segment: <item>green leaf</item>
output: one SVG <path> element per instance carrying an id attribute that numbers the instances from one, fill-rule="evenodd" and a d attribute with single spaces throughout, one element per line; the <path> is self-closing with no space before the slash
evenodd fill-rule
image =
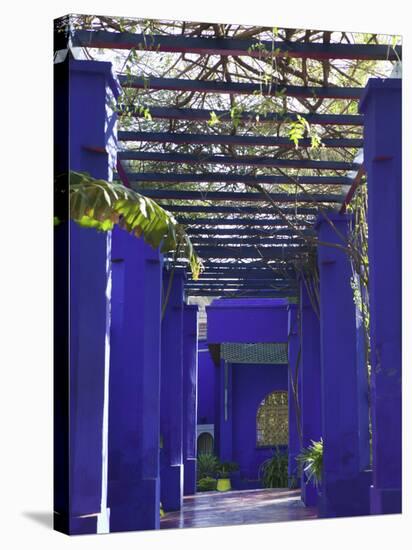
<path id="1" fill-rule="evenodd" d="M 88 174 L 74 171 L 70 173 L 70 217 L 82 226 L 103 231 L 112 230 L 115 224 L 137 237 L 143 236 L 144 240 L 155 249 L 161 246 L 161 252 L 165 253 L 178 249 L 189 262 L 193 278 L 197 279 L 202 269 L 202 263 L 194 250 L 193 246 L 183 227 L 177 223 L 173 215 L 162 208 L 154 201 L 123 185 L 93 178 Z"/>
<path id="2" fill-rule="evenodd" d="M 218 124 L 220 121 L 219 117 L 216 115 L 215 111 L 211 111 L 210 115 L 210 119 L 208 120 L 207 124 L 212 127 Z"/>

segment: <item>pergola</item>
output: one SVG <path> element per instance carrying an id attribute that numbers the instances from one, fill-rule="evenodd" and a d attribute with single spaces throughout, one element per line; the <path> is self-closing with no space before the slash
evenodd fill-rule
<path id="1" fill-rule="evenodd" d="M 192 279 L 185 259 L 160 252 L 115 227 L 110 237 L 84 232 L 74 225 L 57 229 L 62 249 L 72 255 L 70 282 L 74 299 L 72 319 L 76 360 L 66 366 L 81 392 L 69 416 L 79 444 L 73 467 L 72 509 L 62 531 L 95 532 L 94 516 L 104 499 L 110 509 L 111 530 L 159 528 L 159 497 L 169 510 L 180 509 L 184 491 L 195 492 L 197 306 L 187 304 L 187 297 L 224 297 L 210 311 L 234 307 L 230 329 L 239 331 L 241 340 L 227 340 L 225 322 L 216 322 L 218 338 L 208 344 L 250 343 L 250 332 L 257 332 L 254 342 L 287 342 L 292 391 L 300 384 L 302 447 L 315 438 L 324 437 L 321 517 L 400 512 L 401 506 L 401 79 L 390 77 L 393 62 L 401 60 L 401 46 L 382 43 L 382 38 L 372 34 L 364 38 L 343 33 L 175 22 L 114 21 L 107 17 L 59 19 L 54 50 L 59 96 L 56 108 L 62 150 L 69 130 L 70 170 L 89 171 L 94 178 L 116 179 L 171 211 L 185 228 L 205 267 L 198 280 Z M 357 191 L 368 186 L 368 234 L 360 237 L 369 254 L 350 241 L 353 218 L 347 211 Z M 366 357 L 364 310 L 355 289 L 364 274 L 365 264 L 369 273 L 360 294 L 368 302 L 370 355 Z M 107 411 L 109 407 L 108 440 L 94 441 Z M 281 338 L 276 340 L 273 311 L 282 309 Z M 306 505 L 315 498 L 302 477 L 302 497 Z M 85 490 L 76 466 L 86 469 L 91 481 Z M 159 425 L 163 436 L 163 463 L 159 474 Z M 67 379 L 59 370 L 56 384 L 64 395 Z M 139 414 L 125 414 L 125 404 L 139 404 Z M 93 440 L 93 455 L 80 442 Z M 245 309 L 238 298 L 254 298 Z M 64 307 L 60 321 L 67 324 Z M 55 424 L 67 422 L 63 414 Z"/>
<path id="2" fill-rule="evenodd" d="M 256 296 L 297 296 L 297 275 L 316 251 L 316 238 L 310 232 L 318 216 L 326 218 L 330 212 L 344 211 L 363 175 L 362 158 L 356 154 L 363 148 L 363 116 L 354 110 L 364 88 L 347 84 L 357 80 L 350 75 L 354 65 L 341 65 L 350 62 L 387 62 L 385 72 L 401 55 L 401 47 L 379 44 L 376 36 L 371 35 L 368 43 L 355 43 L 342 32 L 337 43 L 332 41 L 330 32 L 277 30 L 262 27 L 254 28 L 195 24 L 176 30 L 176 23 L 159 22 L 158 28 L 145 28 L 143 32 L 116 31 L 104 17 L 89 30 L 74 28 L 60 36 L 61 47 L 82 48 L 98 60 L 102 52 L 113 50 L 122 57 L 121 69 L 117 76 L 124 92 L 139 92 L 144 95 L 129 95 L 120 110 L 127 118 L 127 129 L 119 129 L 118 176 L 123 183 L 154 199 L 174 214 L 185 227 L 204 265 L 204 272 L 197 282 L 187 278 L 185 288 L 188 295 Z M 313 150 L 311 139 L 302 135 L 296 146 L 288 134 L 289 125 L 300 115 L 315 129 L 322 146 Z M 172 56 L 173 63 L 182 69 L 183 78 L 170 77 L 171 70 L 157 69 L 165 52 Z M 136 54 L 150 53 L 141 72 L 125 69 L 125 61 Z M 287 63 L 291 59 L 302 61 L 298 78 L 273 63 Z M 278 102 L 262 113 L 256 100 L 263 101 L 269 97 Z M 208 98 L 214 98 L 216 104 L 225 104 L 227 109 L 198 108 L 208 104 Z M 252 99 L 252 111 L 244 106 L 236 112 L 239 98 Z M 259 73 L 259 65 L 272 63 L 269 77 Z M 319 65 L 312 85 L 310 62 Z M 343 83 L 339 86 L 331 73 L 337 74 Z M 157 92 L 170 91 L 166 99 Z M 214 119 L 220 122 L 214 126 L 207 123 Z M 336 110 L 336 100 L 344 101 Z M 303 85 L 290 84 L 299 80 Z"/>

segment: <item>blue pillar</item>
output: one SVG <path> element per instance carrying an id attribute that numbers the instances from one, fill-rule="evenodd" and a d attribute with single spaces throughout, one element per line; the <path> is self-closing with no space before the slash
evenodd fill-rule
<path id="1" fill-rule="evenodd" d="M 68 437 L 67 485 L 66 502 L 56 500 L 55 528 L 71 534 L 106 532 L 108 527 L 106 498 L 107 482 L 107 426 L 110 312 L 110 256 L 111 234 L 82 228 L 71 222 L 62 224 L 56 232 L 56 246 L 64 249 L 58 253 L 68 257 L 70 337 L 68 344 L 69 364 L 67 373 L 69 398 L 67 423 Z M 116 117 L 108 103 L 118 97 L 119 87 L 113 77 L 110 63 L 67 60 L 63 63 L 67 69 L 67 105 L 60 105 L 60 116 L 65 119 L 69 137 L 67 166 L 70 170 L 85 171 L 98 178 L 111 179 L 116 153 Z M 64 152 L 60 146 L 57 156 L 59 169 L 64 169 Z M 57 368 L 63 372 L 65 365 L 59 364 Z M 58 445 L 64 436 L 59 436 Z M 57 464 L 57 471 L 62 474 Z"/>
<path id="2" fill-rule="evenodd" d="M 311 300 L 305 282 L 301 279 L 300 286 L 301 338 L 302 351 L 301 356 L 301 403 L 302 425 L 302 437 L 303 447 L 309 446 L 312 441 L 319 441 L 322 435 L 321 424 L 321 375 L 320 352 L 320 329 L 318 316 L 314 309 L 314 304 Z M 318 502 L 318 493 L 312 482 L 307 483 L 304 472 L 302 475 L 302 490 L 301 497 L 306 506 L 316 506 Z"/>
<path id="3" fill-rule="evenodd" d="M 178 510 L 182 507 L 184 474 L 183 455 L 183 338 L 184 272 L 176 268 L 174 272 L 165 272 L 163 278 L 163 300 L 167 294 L 171 277 L 173 277 L 164 317 L 162 321 L 161 368 L 161 449 L 160 453 L 161 467 L 161 500 L 164 511 Z"/>
<path id="4" fill-rule="evenodd" d="M 109 403 L 109 468 L 108 503 L 110 510 L 110 532 L 159 528 L 160 512 L 159 439 L 160 423 L 160 321 L 161 299 L 161 263 L 159 251 L 151 248 L 143 239 L 139 239 L 116 227 L 113 233 L 112 260 L 112 310 Z"/>
<path id="5" fill-rule="evenodd" d="M 301 447 L 299 434 L 300 428 L 300 393 L 299 374 L 301 361 L 300 356 L 301 352 L 300 347 L 300 333 L 299 322 L 300 324 L 298 304 L 289 304 L 288 309 L 288 396 L 289 422 L 288 462 L 289 485 L 292 486 L 300 485 L 300 481 L 298 478 L 298 471 L 296 459 Z M 295 399 L 293 387 L 295 384 L 296 395 Z"/>
<path id="6" fill-rule="evenodd" d="M 184 309 L 183 366 L 183 447 L 184 469 L 184 495 L 190 495 L 196 493 L 196 485 L 197 427 L 197 403 L 198 353 L 198 305 L 186 305 Z"/>
<path id="7" fill-rule="evenodd" d="M 219 442 L 218 446 L 219 450 L 219 457 L 222 462 L 232 461 L 233 457 L 233 435 L 232 400 L 232 386 L 233 368 L 232 364 L 224 360 L 221 359 L 218 376 L 218 383 L 219 393 L 218 397 L 219 401 L 219 419 L 218 417 L 219 427 L 218 432 Z"/>
<path id="8" fill-rule="evenodd" d="M 364 163 L 367 173 L 369 242 L 371 342 L 371 400 L 373 464 L 373 475 L 371 493 L 371 513 L 400 513 L 402 504 L 401 487 L 402 454 L 401 389 L 401 227 L 402 214 L 401 201 L 401 147 L 401 79 L 370 79 L 359 107 L 365 117 L 364 136 Z"/>
<path id="9" fill-rule="evenodd" d="M 108 62 L 70 60 L 70 169 L 76 171 L 87 171 L 93 176 L 111 181 L 116 168 L 117 154 L 117 116 L 112 107 L 120 93 L 121 89 L 112 72 L 112 64 Z"/>
<path id="10" fill-rule="evenodd" d="M 97 233 L 93 230 L 78 227 L 74 222 L 70 222 L 70 330 L 69 433 L 69 534 L 96 533 L 99 516 L 106 513 L 106 502 L 102 505 L 104 485 L 103 436 L 104 411 L 107 400 L 106 376 L 109 366 L 108 362 L 110 321 L 108 317 L 108 302 L 106 295 L 110 273 L 110 235 Z"/>
<path id="11" fill-rule="evenodd" d="M 320 514 L 325 517 L 364 515 L 369 513 L 369 496 L 368 485 L 371 477 L 363 469 L 364 458 L 361 454 L 359 434 L 368 422 L 368 416 L 360 417 L 359 394 L 359 375 L 357 353 L 357 340 L 353 291 L 351 287 L 351 277 L 352 273 L 349 259 L 344 250 L 334 247 L 318 245 L 318 259 L 320 279 L 320 318 L 321 352 L 322 431 L 324 443 L 322 494 Z M 348 228 L 348 217 L 336 214 L 329 216 L 340 236 L 323 217 L 318 224 L 319 240 L 344 247 Z"/>

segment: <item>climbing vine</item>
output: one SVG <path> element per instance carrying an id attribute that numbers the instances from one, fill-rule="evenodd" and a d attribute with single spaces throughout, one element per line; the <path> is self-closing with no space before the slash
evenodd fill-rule
<path id="1" fill-rule="evenodd" d="M 353 291 L 354 301 L 362 320 L 365 336 L 365 354 L 367 365 L 370 363 L 369 357 L 370 353 L 370 320 L 369 297 L 369 270 L 368 247 L 368 229 L 367 216 L 368 200 L 366 180 L 364 176 L 362 182 L 357 188 L 351 202 L 348 206 L 347 211 L 351 215 L 349 218 L 350 229 L 349 234 L 349 244 L 357 251 L 358 255 L 351 255 L 352 276 L 351 280 L 351 284 Z"/>

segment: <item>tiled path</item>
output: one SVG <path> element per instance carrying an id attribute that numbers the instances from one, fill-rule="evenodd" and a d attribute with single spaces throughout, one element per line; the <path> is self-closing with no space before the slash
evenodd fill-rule
<path id="1" fill-rule="evenodd" d="M 199 493 L 193 496 L 184 497 L 183 509 L 178 512 L 168 512 L 161 520 L 161 529 L 174 528 L 199 527 L 233 525 L 264 523 L 310 519 L 317 519 L 317 509 L 304 507 L 300 499 L 300 490 L 278 489 L 259 489 L 257 490 L 231 491 L 224 493 L 215 492 Z"/>

